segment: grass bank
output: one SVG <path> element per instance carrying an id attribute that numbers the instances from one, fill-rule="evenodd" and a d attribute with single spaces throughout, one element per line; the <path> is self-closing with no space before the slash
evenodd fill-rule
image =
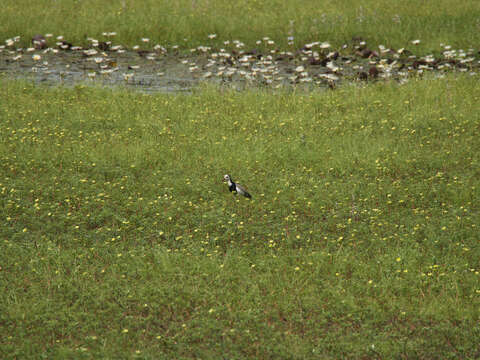
<path id="1" fill-rule="evenodd" d="M 402 86 L 391 83 L 360 88 L 352 85 L 334 91 L 315 93 L 224 92 L 207 88 L 191 95 L 146 95 L 84 87 L 49 89 L 2 80 L 0 94 L 0 324 L 0 353 L 3 358 L 74 357 L 205 358 L 223 356 L 234 358 L 378 358 L 478 358 L 479 329 L 479 194 L 479 83 L 470 77 L 449 77 L 441 80 L 412 81 Z M 221 181 L 225 172 L 249 187 L 253 200 L 234 198 Z"/>
<path id="2" fill-rule="evenodd" d="M 271 37 L 281 49 L 298 48 L 311 41 L 330 41 L 334 46 L 339 46 L 355 37 L 362 37 L 373 46 L 380 44 L 396 48 L 411 46 L 410 41 L 417 39 L 423 40 L 416 50 L 422 52 L 439 51 L 439 44 L 444 43 L 457 48 L 467 48 L 479 44 L 479 25 L 480 3 L 475 0 L 456 1 L 450 0 L 438 0 L 434 2 L 413 0 L 394 2 L 387 0 L 339 1 L 271 1 L 265 2 L 254 0 L 230 1 L 187 0 L 173 1 L 141 0 L 78 1 L 74 0 L 55 1 L 45 0 L 32 1 L 22 0 L 5 0 L 0 15 L 0 40 L 22 35 L 25 46 L 36 33 L 52 33 L 56 36 L 63 35 L 65 39 L 79 45 L 86 44 L 86 36 L 103 39 L 102 32 L 118 32 L 113 42 L 131 46 L 141 44 L 141 38 L 151 38 L 151 44 L 177 45 L 187 48 L 200 45 L 223 46 L 223 41 L 236 39 L 245 42 L 249 48 L 256 47 L 255 42 L 264 37 Z M 289 35 L 294 37 L 294 46 L 287 45 Z M 212 40 L 208 38 L 208 34 L 218 34 L 217 38 Z"/>

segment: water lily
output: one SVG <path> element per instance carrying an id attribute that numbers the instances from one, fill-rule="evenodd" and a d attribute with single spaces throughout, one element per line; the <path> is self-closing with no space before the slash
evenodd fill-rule
<path id="1" fill-rule="evenodd" d="M 327 63 L 326 66 L 329 69 L 333 72 L 335 72 L 339 71 L 340 68 L 339 67 L 335 65 L 333 61 L 331 61 Z"/>
<path id="2" fill-rule="evenodd" d="M 295 69 L 296 72 L 300 73 L 304 72 L 304 66 L 297 66 Z"/>
<path id="3" fill-rule="evenodd" d="M 88 56 L 92 56 L 98 54 L 98 51 L 94 49 L 88 49 L 90 50 L 85 50 L 83 53 Z"/>
<path id="4" fill-rule="evenodd" d="M 305 44 L 304 47 L 306 49 L 310 49 L 320 44 L 320 42 L 313 42 L 311 43 Z"/>
<path id="5" fill-rule="evenodd" d="M 320 74 L 319 77 L 323 78 L 330 81 L 337 81 L 339 79 L 336 75 L 332 74 Z"/>
<path id="6" fill-rule="evenodd" d="M 167 51 L 166 48 L 165 48 L 162 46 L 157 44 L 157 45 L 154 46 L 154 50 L 163 52 L 164 53 L 168 52 Z"/>

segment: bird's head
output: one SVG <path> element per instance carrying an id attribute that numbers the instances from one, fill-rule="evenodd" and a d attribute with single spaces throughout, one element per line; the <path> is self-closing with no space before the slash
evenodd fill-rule
<path id="1" fill-rule="evenodd" d="M 226 174 L 225 176 L 224 174 L 223 181 L 226 182 L 231 181 L 230 175 Z"/>

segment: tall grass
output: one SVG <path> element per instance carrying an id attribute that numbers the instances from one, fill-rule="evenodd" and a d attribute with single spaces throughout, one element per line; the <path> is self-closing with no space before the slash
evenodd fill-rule
<path id="1" fill-rule="evenodd" d="M 0 90 L 0 339 L 1 358 L 134 358 L 215 358 L 222 356 L 233 358 L 478 358 L 479 326 L 479 189 L 479 84 L 471 77 L 413 82 L 403 85 L 346 86 L 334 92 L 309 93 L 225 92 L 208 88 L 191 95 L 148 95 L 84 87 L 49 89 L 2 80 Z M 253 200 L 235 198 L 221 181 L 226 172 L 249 187 Z"/>
<path id="2" fill-rule="evenodd" d="M 151 42 L 142 46 L 149 47 L 156 43 L 167 45 L 177 44 L 185 48 L 202 45 L 224 46 L 223 41 L 237 39 L 243 41 L 250 48 L 257 46 L 254 42 L 266 36 L 275 40 L 280 48 L 291 48 L 287 43 L 287 38 L 293 35 L 297 48 L 310 41 L 329 41 L 338 46 L 356 37 L 362 37 L 373 46 L 381 43 L 395 48 L 411 46 L 410 40 L 422 39 L 417 51 L 428 52 L 439 48 L 439 44 L 443 43 L 458 47 L 472 47 L 479 42 L 479 26 L 480 2 L 473 0 L 458 1 L 442 0 L 433 2 L 412 0 L 397 2 L 387 0 L 341 1 L 271 1 L 265 2 L 254 0 L 228 1 L 188 0 L 172 1 L 142 0 L 112 0 L 106 1 L 84 0 L 65 0 L 61 1 L 41 0 L 35 2 L 23 0 L 5 0 L 0 15 L 0 40 L 19 35 L 23 37 L 23 44 L 28 43 L 32 35 L 39 33 L 52 33 L 56 35 L 64 35 L 66 39 L 77 44 L 86 44 L 86 36 L 102 39 L 102 32 L 118 32 L 114 42 L 130 46 L 141 43 L 142 36 L 150 38 Z M 218 34 L 217 39 L 211 40 L 206 36 L 213 33 Z"/>

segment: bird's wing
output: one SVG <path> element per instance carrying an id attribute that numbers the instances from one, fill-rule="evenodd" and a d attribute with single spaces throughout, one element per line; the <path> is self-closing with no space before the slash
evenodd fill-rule
<path id="1" fill-rule="evenodd" d="M 238 193 L 242 195 L 245 195 L 247 197 L 251 197 L 251 196 L 247 190 L 241 185 L 240 184 L 236 184 L 236 188 L 237 192 Z"/>
<path id="2" fill-rule="evenodd" d="M 243 185 L 236 183 L 236 186 L 237 192 L 247 192 L 246 188 Z"/>

